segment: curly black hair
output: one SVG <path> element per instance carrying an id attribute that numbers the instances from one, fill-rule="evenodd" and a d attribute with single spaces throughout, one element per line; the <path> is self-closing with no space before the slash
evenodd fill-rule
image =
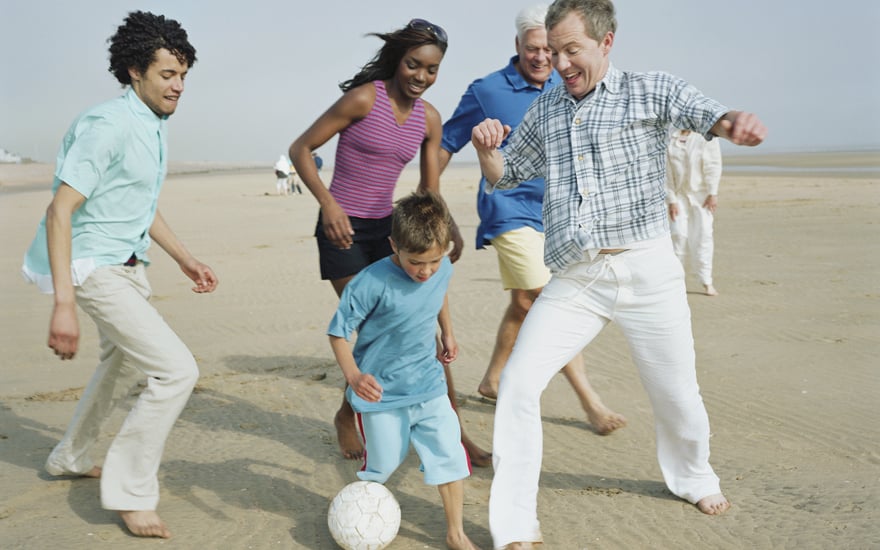
<path id="1" fill-rule="evenodd" d="M 168 19 L 164 16 L 142 11 L 130 12 L 114 35 L 107 40 L 110 44 L 110 65 L 109 70 L 123 86 L 132 84 L 128 70 L 133 67 L 143 74 L 155 58 L 155 51 L 165 48 L 174 55 L 180 63 L 192 67 L 196 60 L 196 50 L 188 41 L 187 33 L 176 20 Z"/>
<path id="2" fill-rule="evenodd" d="M 408 25 L 404 28 L 388 33 L 370 33 L 366 36 L 375 36 L 386 42 L 371 61 L 362 67 L 360 71 L 352 78 L 339 84 L 339 87 L 344 93 L 360 85 L 377 80 L 387 80 L 393 77 L 401 60 L 410 49 L 430 44 L 436 45 L 445 54 L 448 45 L 446 41 L 439 38 L 436 32 L 429 29 Z"/>

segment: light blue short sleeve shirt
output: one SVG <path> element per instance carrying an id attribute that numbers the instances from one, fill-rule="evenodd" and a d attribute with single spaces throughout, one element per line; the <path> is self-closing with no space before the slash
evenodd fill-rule
<path id="1" fill-rule="evenodd" d="M 167 152 L 166 117 L 160 117 L 145 105 L 133 90 L 129 89 L 124 95 L 96 106 L 86 111 L 75 120 L 64 137 L 57 159 L 52 191 L 56 192 L 63 181 L 87 199 L 71 218 L 71 271 L 74 285 L 80 285 L 94 269 L 105 265 L 122 264 L 133 254 L 148 263 L 147 250 L 150 244 L 149 230 L 155 217 L 158 198 L 167 170 Z M 25 255 L 22 271 L 28 280 L 37 284 L 41 291 L 49 293 L 53 291 L 46 236 L 46 221 L 45 216 L 40 223 L 35 237 Z"/>
<path id="2" fill-rule="evenodd" d="M 447 390 L 443 366 L 436 356 L 437 317 L 442 307 L 453 269 L 448 257 L 444 258 L 438 271 L 427 281 L 420 283 L 412 280 L 401 267 L 394 264 L 389 256 L 370 265 L 355 276 L 345 287 L 336 313 L 330 323 L 327 334 L 348 339 L 357 331 L 353 354 L 360 372 L 372 374 L 383 388 L 382 400 L 375 403 L 365 401 L 356 395 L 349 386 L 346 391 L 346 396 L 356 412 L 370 412 L 404 407 L 424 402 L 446 394 Z"/>

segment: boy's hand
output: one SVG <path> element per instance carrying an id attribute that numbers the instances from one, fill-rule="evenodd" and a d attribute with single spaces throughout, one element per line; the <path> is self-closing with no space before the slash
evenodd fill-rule
<path id="1" fill-rule="evenodd" d="M 383 389 L 381 385 L 376 380 L 372 375 L 368 374 L 359 373 L 350 380 L 347 381 L 352 388 L 356 395 L 368 402 L 377 402 L 381 400 Z"/>
<path id="2" fill-rule="evenodd" d="M 458 350 L 457 342 L 453 336 L 440 335 L 441 336 L 438 342 L 437 357 L 440 362 L 445 366 L 447 366 L 457 358 Z"/>

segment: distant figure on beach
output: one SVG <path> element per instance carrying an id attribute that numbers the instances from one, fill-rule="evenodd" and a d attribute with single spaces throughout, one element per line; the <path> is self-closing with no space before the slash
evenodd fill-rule
<path id="1" fill-rule="evenodd" d="M 535 98 L 506 147 L 498 150 L 512 129 L 497 119 L 486 119 L 473 129 L 472 138 L 489 191 L 503 190 L 538 177 L 545 177 L 544 224 L 546 235 L 544 258 L 553 275 L 529 311 L 501 377 L 495 414 L 493 449 L 494 476 L 489 501 L 489 526 L 496 548 L 530 548 L 542 540 L 537 504 L 542 457 L 541 395 L 552 377 L 612 320 L 619 324 L 654 410 L 658 460 L 666 485 L 673 494 L 696 505 L 701 512 L 715 516 L 730 508 L 709 461 L 709 422 L 696 377 L 694 345 L 682 266 L 672 250 L 664 188 L 668 127 L 687 128 L 711 138 L 724 137 L 736 144 L 754 146 L 762 142 L 768 130 L 755 115 L 726 108 L 677 77 L 661 72 L 644 73 L 621 71 L 609 62 L 617 25 L 614 6 L 610 0 L 558 0 L 550 6 L 545 21 L 553 62 L 564 83 Z"/>
<path id="2" fill-rule="evenodd" d="M 316 168 L 319 173 L 322 169 L 323 165 L 323 160 L 316 151 L 312 151 L 312 153 L 311 154 L 314 160 L 316 167 Z"/>
<path id="3" fill-rule="evenodd" d="M 502 319 L 489 365 L 478 388 L 479 394 L 492 399 L 496 397 L 501 373 L 513 348 L 518 333 L 528 311 L 552 275 L 543 262 L 544 238 L 542 218 L 542 203 L 544 195 L 544 178 L 538 177 L 503 192 L 486 193 L 484 177 L 478 185 L 477 205 L 480 221 L 477 231 L 476 249 L 491 245 L 496 249 L 503 288 L 510 291 L 510 302 Z M 559 75 L 553 70 L 544 21 L 547 5 L 535 5 L 521 10 L 516 18 L 515 55 L 505 67 L 471 83 L 450 119 L 444 124 L 440 155 L 441 170 L 445 169 L 451 157 L 470 142 L 472 128 L 487 118 L 495 118 L 515 130 L 532 100 L 559 84 Z M 625 418 L 607 408 L 590 384 L 586 374 L 583 357 L 579 352 L 561 369 L 576 392 L 589 421 L 597 433 L 605 435 L 625 425 Z"/>
<path id="4" fill-rule="evenodd" d="M 96 323 L 100 340 L 100 363 L 79 401 L 67 431 L 47 459 L 46 470 L 53 476 L 99 477 L 102 507 L 118 511 L 128 530 L 136 536 L 169 538 L 171 533 L 156 511 L 160 495 L 157 474 L 165 442 L 198 379 L 197 361 L 149 301 L 151 289 L 145 274 L 150 243 L 154 240 L 195 284 L 194 293 L 212 293 L 219 282 L 211 268 L 194 258 L 170 229 L 156 206 L 167 171 L 167 119 L 174 113 L 184 89 L 184 80 L 197 54 L 179 22 L 147 12 L 132 11 L 110 39 L 110 71 L 128 91 L 120 97 L 88 109 L 75 120 L 62 141 L 53 182 L 53 198 L 25 257 L 22 273 L 42 291 L 55 294 L 47 344 L 62 361 L 76 356 L 80 332 L 76 309 L 77 303 Z M 111 444 L 101 468 L 90 456 L 102 423 L 136 379 L 129 375 L 136 369 L 146 384 Z"/>
<path id="5" fill-rule="evenodd" d="M 276 193 L 279 195 L 287 195 L 291 192 L 289 180 L 291 169 L 290 163 L 285 155 L 281 155 L 274 165 L 274 169 L 276 178 Z"/>
<path id="6" fill-rule="evenodd" d="M 320 211 L 315 233 L 318 244 L 321 278 L 330 281 L 338 297 L 347 283 L 366 266 L 391 254 L 390 236 L 393 193 L 403 168 L 418 152 L 420 160 L 419 190 L 439 193 L 439 148 L 442 135 L 441 119 L 436 109 L 420 97 L 435 83 L 448 43 L 446 32 L 439 26 L 422 19 L 413 19 L 404 27 L 388 33 L 371 33 L 385 42 L 376 56 L 353 77 L 339 85 L 344 94 L 290 145 L 289 155 L 301 179 L 318 201 Z M 356 459 L 363 457 L 363 447 L 354 424 L 354 411 L 344 399 L 334 421 L 343 457 Z M 328 189 L 320 177 L 312 153 L 338 133 L 339 137 L 331 185 Z M 491 457 L 470 442 L 463 433 L 462 439 L 475 463 L 488 466 Z M 454 263 L 461 254 L 462 240 L 456 224 L 451 222 L 453 248 L 449 257 Z M 447 369 L 447 382 L 453 405 L 455 397 L 451 375 Z"/>
<path id="7" fill-rule="evenodd" d="M 668 207 L 671 234 L 675 252 L 686 269 L 693 266 L 707 296 L 718 295 L 713 283 L 713 273 L 714 235 L 713 226 L 722 169 L 721 149 L 718 140 L 708 141 L 698 133 L 685 129 L 676 129 L 670 138 L 667 155 L 666 200 Z"/>
<path id="8" fill-rule="evenodd" d="M 433 193 L 410 194 L 397 202 L 393 212 L 390 241 L 393 254 L 371 264 L 359 272 L 344 289 L 337 311 L 328 328 L 331 347 L 347 382 L 346 398 L 356 412 L 366 449 L 363 466 L 357 473 L 359 479 L 384 483 L 406 458 L 412 443 L 421 460 L 425 483 L 439 487 L 447 524 L 447 548 L 474 549 L 463 528 L 463 479 L 470 475 L 468 456 L 461 443 L 459 419 L 448 397 L 444 368 L 457 358 L 458 348 L 453 330 L 447 292 L 453 269 L 447 254 L 451 240 L 451 217 L 441 198 Z M 353 352 L 347 341 L 357 332 Z"/>

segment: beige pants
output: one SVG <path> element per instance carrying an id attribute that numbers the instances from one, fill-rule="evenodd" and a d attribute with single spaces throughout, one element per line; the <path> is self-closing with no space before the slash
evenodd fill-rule
<path id="1" fill-rule="evenodd" d="M 167 436 L 186 403 L 198 378 L 197 365 L 190 351 L 148 302 L 151 292 L 143 263 L 132 266 L 104 266 L 92 273 L 76 291 L 77 304 L 96 322 L 100 338 L 100 362 L 77 406 L 66 433 L 47 459 L 46 470 L 53 475 L 85 473 L 95 466 L 90 454 L 103 422 L 134 384 L 146 376 L 146 384 L 111 444 L 104 461 L 101 479 L 101 500 L 104 508 L 115 510 L 155 510 L 159 499 L 157 472 Z"/>

